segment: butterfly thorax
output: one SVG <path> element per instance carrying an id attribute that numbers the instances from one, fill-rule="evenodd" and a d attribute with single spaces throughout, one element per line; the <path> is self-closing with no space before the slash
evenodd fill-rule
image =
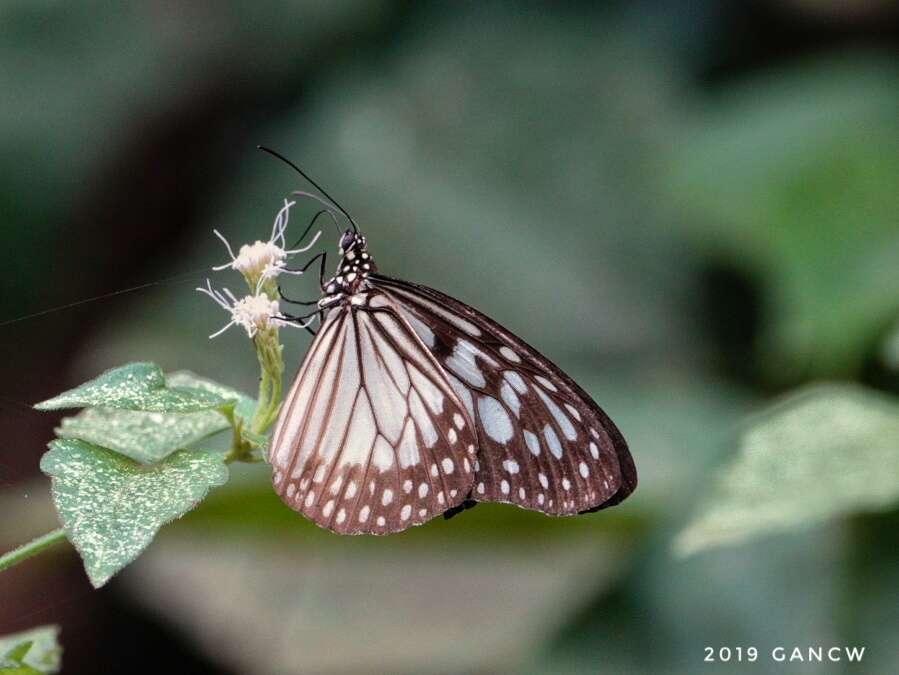
<path id="1" fill-rule="evenodd" d="M 330 307 L 343 303 L 352 303 L 354 298 L 361 298 L 361 294 L 368 286 L 367 279 L 369 275 L 377 272 L 376 266 L 367 250 L 367 243 L 364 235 L 348 230 L 341 238 L 339 245 L 342 256 L 333 277 L 324 282 L 322 288 L 323 296 L 318 303 L 319 307 Z"/>

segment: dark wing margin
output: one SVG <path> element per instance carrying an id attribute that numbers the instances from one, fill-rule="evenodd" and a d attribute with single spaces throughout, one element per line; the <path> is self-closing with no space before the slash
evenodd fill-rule
<path id="1" fill-rule="evenodd" d="M 595 511 L 620 503 L 637 487 L 637 473 L 627 445 L 618 428 L 597 404 L 569 376 L 524 341 L 477 310 L 434 289 L 378 275 L 369 276 L 372 286 L 388 293 L 418 336 L 439 362 L 477 427 L 479 451 L 472 500 L 509 502 L 552 515 L 570 515 Z"/>

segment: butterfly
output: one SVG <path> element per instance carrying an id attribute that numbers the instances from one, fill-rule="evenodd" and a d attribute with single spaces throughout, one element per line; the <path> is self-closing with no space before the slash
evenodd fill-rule
<path id="1" fill-rule="evenodd" d="M 281 408 L 268 449 L 274 488 L 284 502 L 319 525 L 340 534 L 389 534 L 422 524 L 438 515 L 450 516 L 479 502 L 503 502 L 557 516 L 587 513 L 618 504 L 636 488 L 637 472 L 627 444 L 614 423 L 573 380 L 531 346 L 477 310 L 435 289 L 381 275 L 355 222 L 338 206 L 353 225 L 339 237 L 340 262 L 333 277 L 321 281 L 322 294 L 315 311 L 324 317 Z M 321 265 L 323 279 L 326 254 L 319 254 Z"/>

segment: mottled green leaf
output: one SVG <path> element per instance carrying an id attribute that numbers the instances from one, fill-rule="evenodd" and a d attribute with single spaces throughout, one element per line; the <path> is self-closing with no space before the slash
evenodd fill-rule
<path id="1" fill-rule="evenodd" d="M 151 541 L 160 527 L 195 507 L 212 487 L 223 485 L 230 476 L 220 454 L 204 451 L 178 451 L 153 466 L 141 465 L 110 450 L 75 439 L 54 440 L 41 460 L 41 470 L 51 477 L 54 503 L 68 537 L 81 555 L 89 578 L 95 587 L 101 587 L 113 575 L 136 558 Z"/>
<path id="2" fill-rule="evenodd" d="M 172 413 L 148 412 L 108 408 L 87 408 L 75 416 L 63 419 L 60 427 L 55 430 L 60 437 L 81 439 L 112 450 L 145 464 L 157 462 L 173 452 L 228 428 L 229 424 L 225 416 L 217 410 L 206 410 L 190 413 Z M 224 399 L 238 401 L 234 412 L 247 423 L 252 416 L 256 402 L 237 391 L 187 372 L 183 371 L 167 375 L 166 382 L 169 388 L 190 388 L 209 392 Z"/>
<path id="3" fill-rule="evenodd" d="M 59 630 L 58 626 L 48 625 L 13 634 L 0 637 L 0 675 L 26 675 L 48 673 L 54 673 L 59 671 L 62 651 L 57 640 Z"/>
<path id="4" fill-rule="evenodd" d="M 697 516 L 677 537 L 674 547 L 678 553 L 686 555 L 703 549 L 741 541 L 751 537 L 816 523 L 835 516 L 890 508 L 899 500 L 899 404 L 883 395 L 851 385 L 815 385 L 795 394 L 757 419 L 743 437 L 737 457 L 719 473 L 711 495 Z"/>
<path id="5" fill-rule="evenodd" d="M 35 406 L 39 410 L 49 410 L 65 408 L 77 408 L 93 406 L 152 412 L 190 412 L 213 409 L 228 404 L 228 399 L 208 389 L 183 386 L 168 387 L 162 371 L 153 363 L 133 363 L 107 371 L 97 378 Z"/>
<path id="6" fill-rule="evenodd" d="M 235 408 L 235 414 L 242 419 L 246 425 L 250 422 L 254 414 L 256 406 L 256 401 L 243 393 L 214 381 L 197 375 L 189 371 L 177 371 L 166 375 L 167 386 L 171 388 L 187 388 L 203 390 L 225 399 L 237 401 Z"/>

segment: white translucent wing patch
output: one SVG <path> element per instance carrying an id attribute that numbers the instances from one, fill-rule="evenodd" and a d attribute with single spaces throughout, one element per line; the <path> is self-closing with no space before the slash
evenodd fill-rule
<path id="1" fill-rule="evenodd" d="M 272 436 L 271 451 L 275 489 L 285 502 L 317 523 L 336 532 L 386 534 L 420 524 L 461 503 L 473 487 L 477 441 L 471 418 L 437 363 L 415 332 L 384 295 L 373 293 L 367 305 L 333 311 L 313 343 L 283 407 Z"/>
<path id="2" fill-rule="evenodd" d="M 471 497 L 476 500 L 508 502 L 554 515 L 570 515 L 621 501 L 636 486 L 636 473 L 627 446 L 614 424 L 574 382 L 527 344 L 476 310 L 434 290 L 377 276 L 373 283 L 388 293 L 447 372 L 448 379 L 474 421 L 479 438 L 479 464 Z"/>

